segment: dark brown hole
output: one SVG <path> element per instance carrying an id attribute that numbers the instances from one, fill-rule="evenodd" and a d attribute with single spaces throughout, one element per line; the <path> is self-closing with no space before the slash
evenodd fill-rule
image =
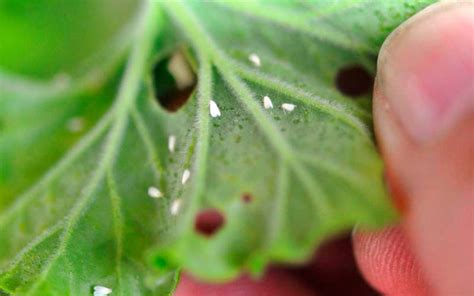
<path id="1" fill-rule="evenodd" d="M 190 97 L 192 93 L 194 90 L 194 86 L 180 90 L 176 90 L 178 89 L 171 90 L 161 95 L 157 98 L 160 103 L 161 106 L 167 110 L 171 112 L 175 112 L 181 108 L 187 101 Z"/>
<path id="2" fill-rule="evenodd" d="M 178 110 L 187 102 L 195 88 L 195 81 L 192 85 L 179 89 L 173 76 L 169 73 L 168 68 L 169 59 L 165 59 L 154 66 L 152 74 L 153 80 L 153 86 L 155 95 L 157 100 L 162 107 L 168 111 L 172 112 L 176 112 Z"/>
<path id="3" fill-rule="evenodd" d="M 222 227 L 225 223 L 225 219 L 223 215 L 219 211 L 215 209 L 206 209 L 198 213 L 195 219 L 195 230 L 199 233 L 205 236 L 209 237 L 217 233 Z"/>
<path id="4" fill-rule="evenodd" d="M 253 201 L 253 196 L 249 193 L 244 193 L 241 197 L 242 201 L 245 203 L 249 203 Z"/>
<path id="5" fill-rule="evenodd" d="M 365 69 L 359 65 L 352 65 L 340 69 L 337 75 L 336 80 L 336 86 L 340 92 L 341 92 L 345 95 L 352 97 L 356 97 L 364 95 L 371 93 L 373 85 L 374 80 L 371 74 Z"/>

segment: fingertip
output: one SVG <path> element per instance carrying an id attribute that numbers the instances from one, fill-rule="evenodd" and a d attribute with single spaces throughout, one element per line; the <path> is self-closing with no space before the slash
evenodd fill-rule
<path id="1" fill-rule="evenodd" d="M 432 5 L 420 12 L 396 29 L 385 42 L 379 54 L 378 69 L 377 73 L 379 84 L 388 102 L 392 107 L 397 120 L 410 138 L 417 142 L 431 142 L 451 128 L 461 117 L 474 110 L 474 85 L 473 81 L 474 71 L 474 1 L 443 1 Z"/>
<path id="2" fill-rule="evenodd" d="M 416 16 L 400 29 L 388 40 L 381 53 L 374 92 L 374 117 L 377 140 L 386 164 L 387 173 L 395 198 L 404 209 L 404 228 L 413 251 L 422 266 L 428 280 L 439 295 L 472 295 L 474 291 L 471 276 L 474 272 L 474 238 L 472 231 L 474 224 L 474 99 L 474 1 L 446 1 L 435 5 Z"/>
<path id="3" fill-rule="evenodd" d="M 353 244 L 355 257 L 362 274 L 373 287 L 385 295 L 409 295 L 416 296 L 429 295 L 430 290 L 418 263 L 408 247 L 407 239 L 399 227 L 393 227 L 379 231 L 371 232 L 355 231 L 353 238 Z"/>

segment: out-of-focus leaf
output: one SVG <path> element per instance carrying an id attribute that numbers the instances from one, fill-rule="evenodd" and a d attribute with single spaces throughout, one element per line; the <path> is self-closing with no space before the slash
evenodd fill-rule
<path id="1" fill-rule="evenodd" d="M 163 171 L 158 158 L 148 159 L 149 148 L 141 140 L 141 128 L 131 117 L 141 112 L 142 101 L 147 99 L 143 91 L 143 76 L 148 68 L 159 28 L 164 27 L 163 18 L 156 4 L 150 2 L 142 8 L 142 12 L 133 26 L 128 42 L 134 44 L 121 79 L 111 77 L 103 87 L 71 81 L 71 86 L 63 90 L 39 84 L 41 91 L 35 92 L 31 85 L 23 84 L 18 88 L 1 88 L 0 106 L 0 293 L 15 295 L 91 295 L 96 285 L 112 288 L 113 295 L 168 295 L 175 285 L 177 275 L 174 270 L 158 277 L 145 259 L 144 252 L 168 231 L 168 209 L 165 204 L 156 202 L 146 194 L 149 186 L 157 186 Z M 159 146 L 161 139 L 154 139 L 153 147 Z"/>

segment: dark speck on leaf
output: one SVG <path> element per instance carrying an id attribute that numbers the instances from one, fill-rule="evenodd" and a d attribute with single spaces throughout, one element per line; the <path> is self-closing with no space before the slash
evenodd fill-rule
<path id="1" fill-rule="evenodd" d="M 244 193 L 241 197 L 242 201 L 245 203 L 249 203 L 253 201 L 253 196 L 249 193 Z"/>

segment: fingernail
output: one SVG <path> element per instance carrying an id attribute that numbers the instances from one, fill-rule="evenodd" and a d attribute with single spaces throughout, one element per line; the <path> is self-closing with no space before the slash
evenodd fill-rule
<path id="1" fill-rule="evenodd" d="M 433 140 L 447 131 L 466 115 L 474 113 L 474 1 L 446 1 L 431 6 L 415 16 L 401 26 L 386 40 L 379 56 L 377 77 L 380 87 L 390 106 L 394 111 L 399 122 L 402 127 L 412 139 L 418 142 L 425 142 Z"/>

